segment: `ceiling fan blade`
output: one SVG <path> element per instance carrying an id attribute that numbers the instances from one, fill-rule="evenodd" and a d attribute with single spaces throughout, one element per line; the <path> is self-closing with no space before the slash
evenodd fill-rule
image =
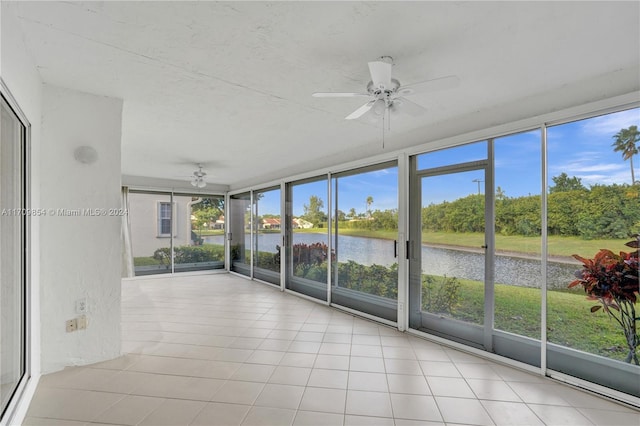
<path id="1" fill-rule="evenodd" d="M 373 84 L 376 89 L 391 89 L 391 74 L 392 64 L 387 62 L 379 61 L 368 62 L 368 64 Z"/>
<path id="2" fill-rule="evenodd" d="M 360 97 L 364 96 L 367 97 L 371 95 L 367 93 L 352 93 L 330 92 L 317 92 L 312 94 L 313 97 L 321 98 L 342 97 Z"/>
<path id="3" fill-rule="evenodd" d="M 426 110 L 424 107 L 407 99 L 402 97 L 397 97 L 399 98 L 394 99 L 391 109 L 394 112 L 405 112 L 411 115 L 416 116 L 422 115 Z"/>
<path id="4" fill-rule="evenodd" d="M 356 119 L 360 117 L 369 111 L 373 106 L 375 102 L 375 100 L 368 102 L 360 107 L 345 118 L 349 120 Z"/>
<path id="5" fill-rule="evenodd" d="M 397 92 L 399 95 L 404 96 L 420 93 L 449 89 L 457 87 L 461 81 L 456 75 L 451 75 L 422 82 L 406 86 L 401 87 Z"/>

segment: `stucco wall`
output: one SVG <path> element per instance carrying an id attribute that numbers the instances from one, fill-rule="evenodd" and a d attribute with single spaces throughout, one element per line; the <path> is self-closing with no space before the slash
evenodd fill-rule
<path id="1" fill-rule="evenodd" d="M 153 255 L 156 249 L 170 247 L 171 242 L 168 236 L 159 236 L 158 231 L 158 203 L 163 202 L 170 203 L 170 195 L 157 193 L 129 193 L 129 202 L 132 248 L 133 257 L 148 257 Z M 191 244 L 191 231 L 190 210 L 191 196 L 174 196 L 173 200 L 175 208 L 174 212 L 173 241 L 174 247 L 182 246 Z"/>
<path id="2" fill-rule="evenodd" d="M 43 303 L 41 307 L 42 327 L 42 369 L 44 373 L 58 370 L 69 365 L 83 365 L 115 357 L 120 354 L 121 252 L 121 217 L 108 211 L 120 207 L 121 201 L 120 161 L 122 100 L 93 95 L 67 89 L 45 85 L 43 91 L 42 125 L 41 206 L 52 213 L 41 219 L 41 292 Z M 66 320 L 78 317 L 75 306 L 77 299 L 87 298 L 89 323 L 86 330 L 67 333 L 65 327 Z M 90 164 L 79 162 L 74 155 L 75 148 L 86 146 L 95 149 L 98 159 Z M 106 209 L 107 215 L 91 216 L 82 209 Z M 80 210 L 80 215 L 65 216 L 59 209 Z"/>

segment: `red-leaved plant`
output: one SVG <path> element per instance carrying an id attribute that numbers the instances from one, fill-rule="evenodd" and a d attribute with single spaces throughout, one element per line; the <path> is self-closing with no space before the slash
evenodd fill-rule
<path id="1" fill-rule="evenodd" d="M 633 361 L 636 365 L 640 365 L 636 351 L 640 341 L 636 321 L 640 320 L 636 315 L 635 305 L 639 297 L 638 256 L 639 239 L 638 235 L 634 235 L 635 239 L 625 244 L 637 250 L 628 253 L 622 252 L 618 255 L 609 250 L 601 249 L 593 259 L 586 259 L 574 254 L 573 257 L 582 262 L 584 267 L 576 272 L 577 279 L 568 284 L 570 288 L 581 284 L 590 300 L 595 300 L 600 303 L 590 308 L 592 313 L 602 309 L 622 327 L 629 351 L 625 361 L 629 363 Z"/>

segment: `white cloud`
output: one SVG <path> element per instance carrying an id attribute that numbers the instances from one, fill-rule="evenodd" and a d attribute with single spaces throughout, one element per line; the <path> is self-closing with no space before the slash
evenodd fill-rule
<path id="1" fill-rule="evenodd" d="M 576 176 L 582 180 L 582 184 L 588 187 L 591 185 L 601 184 L 599 185 L 625 184 L 623 183 L 630 184 L 631 180 L 630 169 L 625 170 L 621 170 L 615 173 L 600 174 L 596 173 L 592 174 L 580 174 Z"/>
<path id="2" fill-rule="evenodd" d="M 640 126 L 640 109 L 634 109 L 606 115 L 587 120 L 584 123 L 582 130 L 586 133 L 606 135 L 612 136 L 622 129 L 627 128 L 632 125 Z"/>
<path id="3" fill-rule="evenodd" d="M 373 172 L 374 175 L 378 176 L 382 176 L 390 174 L 390 171 L 387 169 L 381 169 Z"/>
<path id="4" fill-rule="evenodd" d="M 585 173 L 590 172 L 610 172 L 623 170 L 628 168 L 621 164 L 606 163 L 598 164 L 594 164 L 588 165 L 584 163 L 575 162 L 565 165 L 565 169 L 568 171 Z"/>
<path id="5" fill-rule="evenodd" d="M 593 153 L 585 152 L 579 156 L 565 163 L 549 165 L 549 177 L 556 176 L 564 172 L 569 176 L 574 176 L 582 179 L 582 184 L 586 186 L 598 184 L 631 184 L 631 176 L 629 162 L 611 163 L 598 163 L 592 159 L 596 158 Z M 635 175 L 640 177 L 640 169 L 634 166 Z"/>

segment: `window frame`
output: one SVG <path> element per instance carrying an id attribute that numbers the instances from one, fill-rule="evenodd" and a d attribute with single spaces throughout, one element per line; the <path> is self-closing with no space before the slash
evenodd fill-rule
<path id="1" fill-rule="evenodd" d="M 157 219 L 156 234 L 157 238 L 166 238 L 177 237 L 177 226 L 176 228 L 177 217 L 176 212 L 177 214 L 176 202 L 166 201 L 156 201 L 156 215 Z M 171 205 L 170 213 L 169 217 L 162 217 L 163 211 L 163 207 L 167 205 Z M 169 220 L 170 232 L 163 232 L 163 221 Z"/>
<path id="2" fill-rule="evenodd" d="M 32 337 L 31 288 L 31 215 L 23 214 L 21 218 L 21 241 L 20 249 L 21 257 L 21 286 L 22 298 L 21 302 L 22 332 L 21 338 L 22 348 L 21 361 L 22 367 L 21 376 L 14 390 L 5 407 L 0 407 L 0 425 L 10 421 L 15 414 L 26 387 L 30 380 L 32 372 L 31 341 Z M 25 114 L 1 77 L 0 78 L 0 96 L 11 112 L 21 124 L 20 139 L 20 166 L 21 170 L 20 183 L 21 208 L 26 212 L 31 212 L 31 164 L 30 160 L 31 148 L 31 125 Z"/>

